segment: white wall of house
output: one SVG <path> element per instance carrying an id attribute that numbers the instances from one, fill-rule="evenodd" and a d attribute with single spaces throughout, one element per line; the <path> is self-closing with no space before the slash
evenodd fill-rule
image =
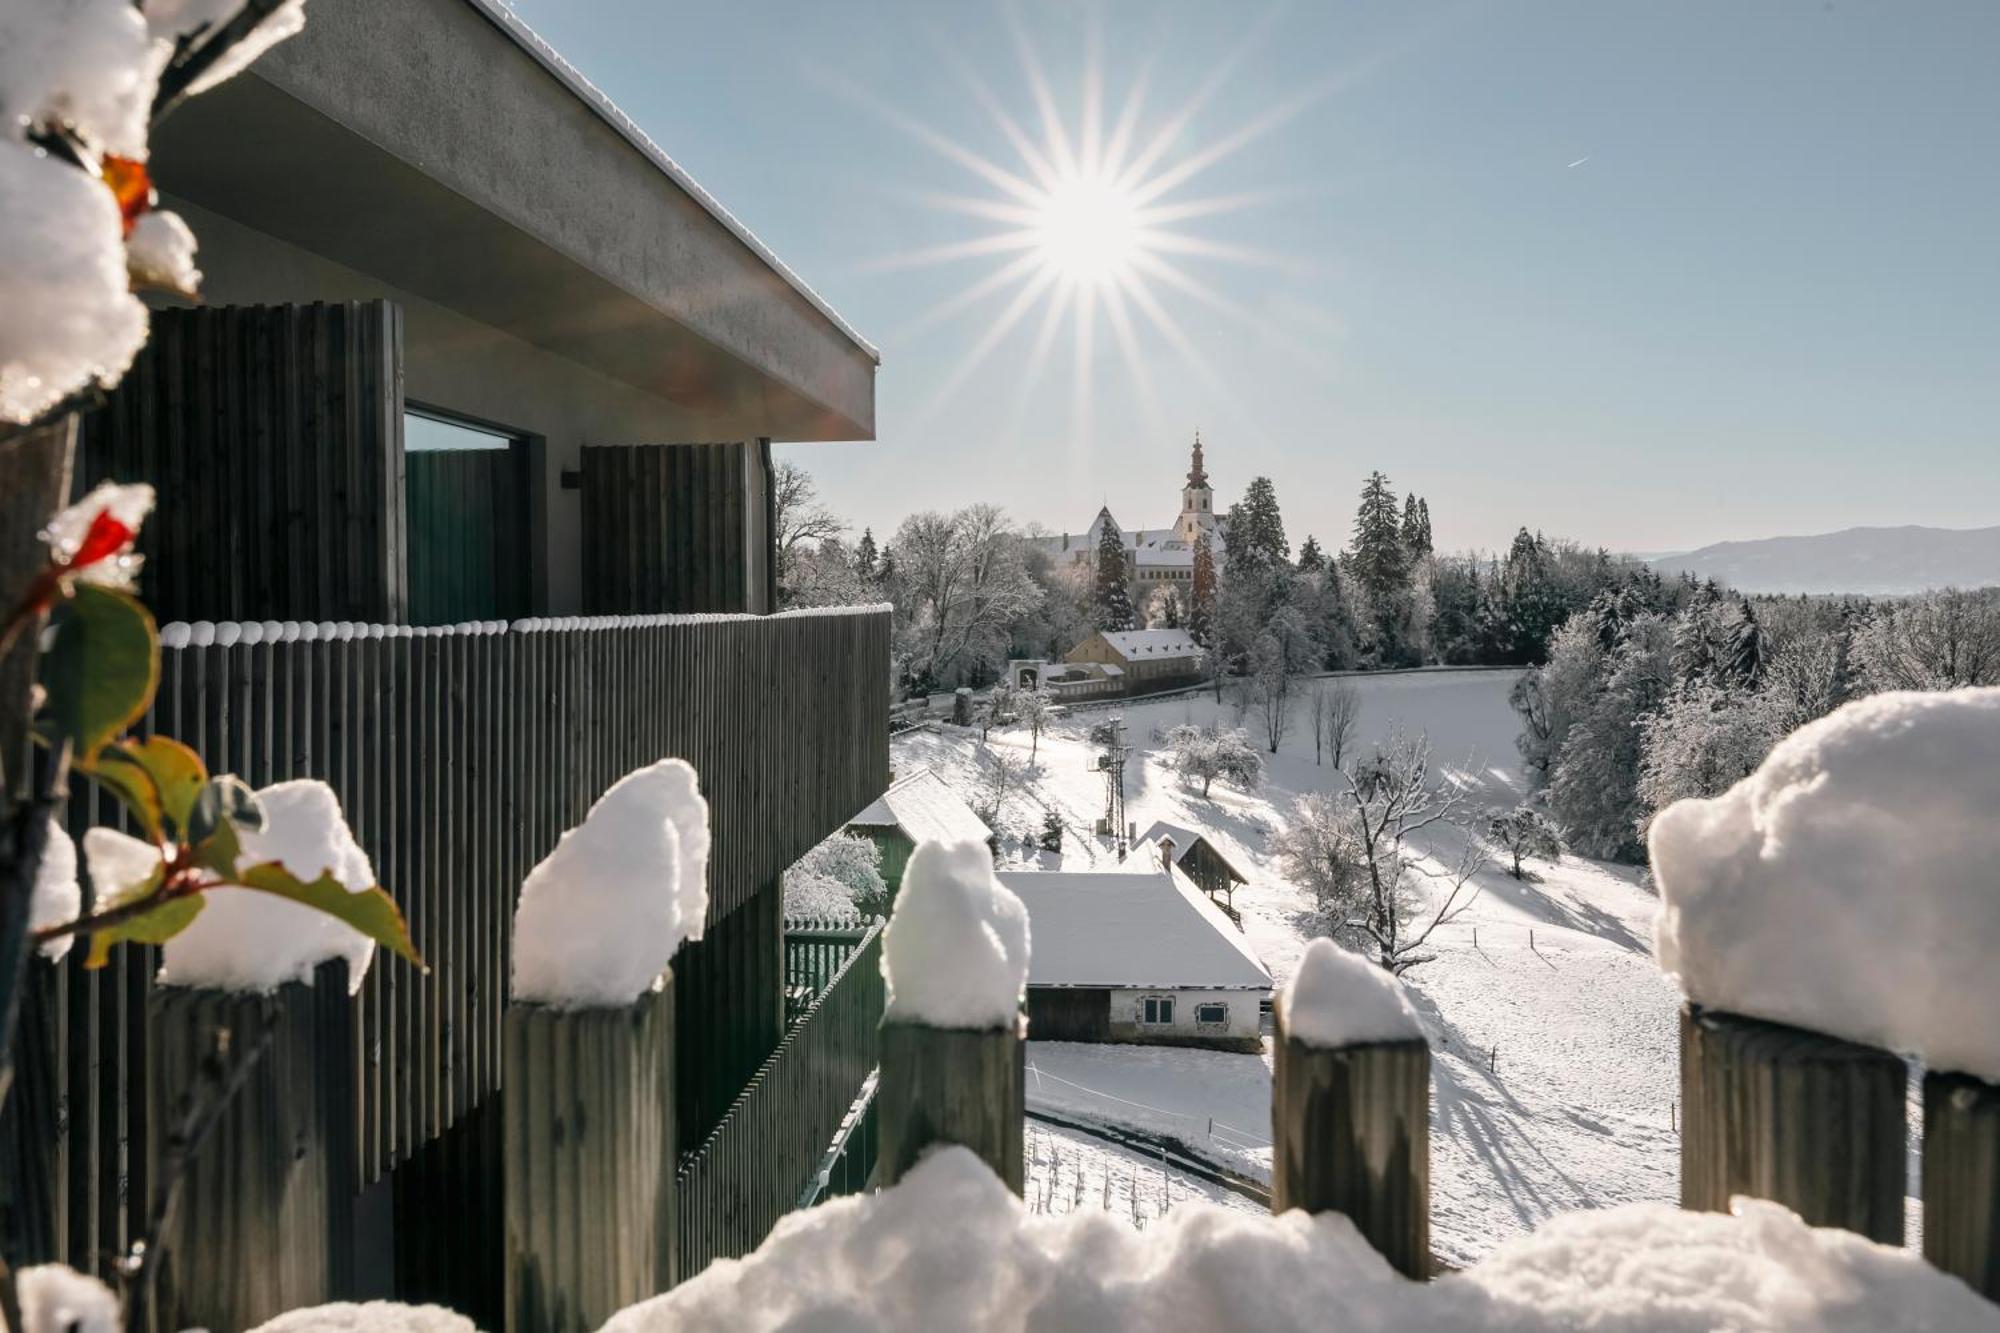
<path id="1" fill-rule="evenodd" d="M 1112 990 L 1110 998 L 1110 1028 L 1112 1040 L 1156 1041 L 1166 1039 L 1256 1039 L 1260 1033 L 1260 1002 L 1266 996 L 1260 991 L 1179 989 L 1139 990 Z M 1215 1019 L 1214 1006 L 1221 1006 L 1221 1019 Z M 1154 1001 L 1149 1012 L 1147 1001 Z"/>

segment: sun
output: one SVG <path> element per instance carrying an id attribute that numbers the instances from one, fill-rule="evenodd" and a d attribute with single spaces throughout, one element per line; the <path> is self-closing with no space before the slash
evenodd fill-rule
<path id="1" fill-rule="evenodd" d="M 1028 225 L 1033 247 L 1046 270 L 1074 284 L 1097 287 L 1115 286 L 1129 280 L 1145 250 L 1142 207 L 1133 190 L 1118 180 L 1101 173 L 1075 175 L 1055 182 L 1031 208 L 1032 221 Z"/>

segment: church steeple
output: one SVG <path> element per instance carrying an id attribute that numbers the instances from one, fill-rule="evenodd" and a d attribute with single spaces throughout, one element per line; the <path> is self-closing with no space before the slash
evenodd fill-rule
<path id="1" fill-rule="evenodd" d="M 1176 525 L 1176 536 L 1191 547 L 1203 531 L 1214 528 L 1213 495 L 1205 468 L 1201 440 L 1197 430 L 1193 443 L 1191 465 L 1183 492 L 1182 511 Z"/>
<path id="2" fill-rule="evenodd" d="M 1191 467 L 1187 480 L 1190 488 L 1207 488 L 1208 481 L 1204 466 L 1202 445 L 1198 429 L 1194 436 Z"/>

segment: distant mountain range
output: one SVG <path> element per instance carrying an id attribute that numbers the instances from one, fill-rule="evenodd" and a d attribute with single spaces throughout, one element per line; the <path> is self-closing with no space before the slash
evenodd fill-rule
<path id="1" fill-rule="evenodd" d="M 1934 588 L 2000 585 L 2000 526 L 1975 529 L 1946 529 L 1916 526 L 1858 527 L 1827 534 L 1721 542 L 1683 553 L 1649 557 L 1650 563 L 1664 574 L 1690 571 L 1703 578 L 1712 577 L 1743 592 L 1894 595 L 1914 593 Z"/>

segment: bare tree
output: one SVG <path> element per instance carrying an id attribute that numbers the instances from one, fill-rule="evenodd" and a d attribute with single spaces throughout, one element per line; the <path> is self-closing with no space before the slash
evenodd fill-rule
<path id="1" fill-rule="evenodd" d="M 912 515 L 899 527 L 891 547 L 899 571 L 896 588 L 899 652 L 911 674 L 944 683 L 955 677 L 968 661 L 1004 652 L 1008 630 L 1015 618 L 1035 605 L 1042 593 L 1024 568 L 1020 539 L 999 508 L 980 503 L 947 515 L 932 510 Z"/>
<path id="2" fill-rule="evenodd" d="M 805 469 L 791 462 L 783 462 L 775 467 L 772 481 L 775 522 L 773 537 L 780 584 L 786 587 L 795 552 L 804 543 L 820 544 L 839 537 L 847 526 L 820 502 L 813 479 Z"/>
<path id="3" fill-rule="evenodd" d="M 1392 737 L 1351 773 L 1343 772 L 1341 787 L 1304 798 L 1275 844 L 1289 875 L 1314 892 L 1316 926 L 1373 952 L 1379 964 L 1397 975 L 1436 957 L 1423 951 L 1436 929 L 1461 915 L 1479 895 L 1474 877 L 1486 860 L 1470 841 L 1450 869 L 1434 870 L 1409 845 L 1410 837 L 1437 825 L 1456 823 L 1464 802 L 1460 791 L 1433 777 L 1428 740 Z M 1425 880 L 1445 883 L 1442 896 L 1423 892 Z"/>
<path id="4" fill-rule="evenodd" d="M 1254 791 L 1262 778 L 1262 761 L 1242 730 L 1222 728 L 1218 725 L 1202 727 L 1187 722 L 1170 729 L 1165 736 L 1165 743 L 1172 755 L 1173 766 L 1183 777 L 1200 782 L 1200 795 L 1207 797 L 1212 783 L 1218 777 L 1226 778 L 1246 791 Z"/>
<path id="5" fill-rule="evenodd" d="M 982 764 L 975 813 L 991 828 L 997 830 L 1004 816 L 1008 801 L 1026 782 L 1027 763 L 1006 751 L 982 748 Z"/>
<path id="6" fill-rule="evenodd" d="M 1313 685 L 1310 692 L 1310 711 L 1315 743 L 1316 763 L 1322 763 L 1329 754 L 1335 768 L 1342 767 L 1346 751 L 1351 744 L 1358 721 L 1361 703 L 1359 690 L 1349 681 L 1322 679 Z"/>
<path id="7" fill-rule="evenodd" d="M 1519 881 L 1529 878 L 1523 866 L 1523 858 L 1538 858 L 1556 862 L 1562 853 L 1562 841 L 1555 827 L 1539 812 L 1524 804 L 1507 813 L 1492 816 L 1488 824 L 1488 836 L 1511 855 L 1510 875 Z"/>

